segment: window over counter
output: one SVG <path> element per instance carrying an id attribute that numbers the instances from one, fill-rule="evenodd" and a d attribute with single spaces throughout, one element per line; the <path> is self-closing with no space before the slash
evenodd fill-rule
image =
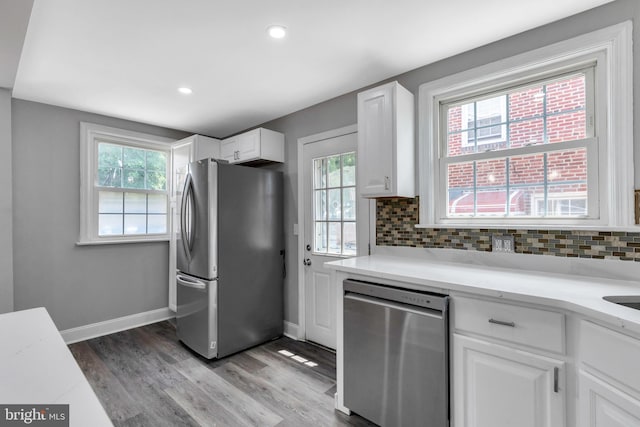
<path id="1" fill-rule="evenodd" d="M 446 217 L 485 217 L 598 218 L 597 147 L 594 137 L 593 78 L 595 65 L 582 70 L 534 83 L 510 88 L 505 91 L 449 103 L 441 103 L 440 108 L 446 116 L 446 129 L 442 133 L 446 138 L 446 154 L 439 156 L 440 168 L 445 174 L 443 184 L 446 188 Z"/>
<path id="2" fill-rule="evenodd" d="M 81 230 L 79 244 L 111 243 L 157 240 L 165 240 L 169 238 L 170 219 L 169 212 L 171 177 L 171 144 L 174 140 L 87 123 L 81 123 Z"/>
<path id="3" fill-rule="evenodd" d="M 628 22 L 428 83 L 420 87 L 420 226 L 489 226 L 504 227 L 527 226 L 630 227 L 633 223 L 633 199 L 632 120 L 631 23 Z"/>

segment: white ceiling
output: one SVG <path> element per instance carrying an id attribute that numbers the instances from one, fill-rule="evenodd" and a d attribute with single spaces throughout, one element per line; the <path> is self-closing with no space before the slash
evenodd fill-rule
<path id="1" fill-rule="evenodd" d="M 35 0 L 13 90 L 14 97 L 114 116 L 219 137 L 223 137 L 415 68 L 611 1 L 607 0 L 547 0 L 525 1 L 503 0 L 321 0 L 183 0 Z M 275 40 L 268 37 L 266 29 L 269 24 L 284 24 L 290 32 L 285 39 Z M 177 88 L 184 85 L 194 89 L 191 96 L 179 95 Z"/>

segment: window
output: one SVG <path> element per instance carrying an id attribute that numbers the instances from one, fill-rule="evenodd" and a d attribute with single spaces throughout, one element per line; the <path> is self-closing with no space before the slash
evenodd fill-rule
<path id="1" fill-rule="evenodd" d="M 587 207 L 589 198 L 597 198 L 597 183 L 589 182 L 589 168 L 597 169 L 597 161 L 587 162 L 588 157 L 597 159 L 597 155 L 588 156 L 588 151 L 597 149 L 593 136 L 594 111 L 592 102 L 594 65 L 586 69 L 545 80 L 509 88 L 500 92 L 453 102 L 441 102 L 439 108 L 446 116 L 441 133 L 445 148 L 439 160 L 446 188 L 447 202 L 446 217 L 582 217 L 597 216 L 597 205 L 593 204 L 595 211 L 591 213 Z M 545 200 L 553 199 L 557 202 L 563 199 L 562 194 L 578 194 L 585 204 L 585 210 L 556 210 L 553 204 L 544 204 Z M 530 202 L 535 199 L 543 201 L 539 206 Z"/>
<path id="2" fill-rule="evenodd" d="M 166 240 L 169 236 L 169 196 L 171 173 L 170 140 L 163 138 L 85 123 L 81 123 L 81 165 L 82 175 L 81 234 L 79 243 L 106 243 L 157 240 Z"/>
<path id="3" fill-rule="evenodd" d="M 631 76 L 630 22 L 616 26 L 425 84 L 420 87 L 420 174 L 421 180 L 420 215 L 422 227 L 447 225 L 462 226 L 572 226 L 627 227 L 633 224 L 633 180 L 631 110 Z"/>
<path id="4" fill-rule="evenodd" d="M 337 155 L 313 159 L 313 169 L 314 177 L 313 181 L 314 195 L 313 201 L 314 223 L 314 253 L 332 255 L 356 255 L 357 250 L 356 243 L 356 156 L 354 151 Z"/>

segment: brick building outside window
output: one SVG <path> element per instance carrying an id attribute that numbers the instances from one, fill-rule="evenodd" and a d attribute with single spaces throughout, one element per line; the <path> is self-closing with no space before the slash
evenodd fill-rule
<path id="1" fill-rule="evenodd" d="M 590 70 L 522 87 L 478 99 L 468 99 L 446 105 L 447 156 L 450 160 L 447 164 L 448 216 L 455 216 L 583 216 L 587 216 L 587 148 L 562 149 L 564 142 L 587 139 L 587 78 L 592 74 Z M 545 151 L 532 154 L 506 155 L 520 147 L 546 146 Z M 495 159 L 469 160 L 473 154 L 495 152 Z M 465 161 L 457 162 L 456 157 L 465 156 Z"/>

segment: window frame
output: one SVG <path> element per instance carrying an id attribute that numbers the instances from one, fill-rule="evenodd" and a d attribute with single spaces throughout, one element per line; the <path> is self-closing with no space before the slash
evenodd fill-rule
<path id="1" fill-rule="evenodd" d="M 561 228 L 634 229 L 633 190 L 634 185 L 633 144 L 633 123 L 631 21 L 619 24 L 561 42 L 422 84 L 419 88 L 419 143 L 420 223 L 415 227 L 506 228 L 522 227 L 547 228 Z M 590 183 L 597 179 L 597 218 L 572 218 L 452 217 L 446 217 L 446 182 L 443 178 L 440 162 L 442 150 L 442 121 L 446 119 L 440 106 L 443 101 L 479 96 L 584 68 L 596 63 L 594 87 L 595 135 L 590 144 L 597 144 L 587 162 L 597 162 L 597 176 L 587 177 Z"/>
<path id="2" fill-rule="evenodd" d="M 80 196 L 80 231 L 77 245 L 85 245 L 166 241 L 170 241 L 172 224 L 171 211 L 172 185 L 172 166 L 171 145 L 176 140 L 168 138 L 89 123 L 80 122 L 80 171 L 81 175 Z M 105 142 L 124 146 L 165 152 L 167 156 L 167 178 L 165 191 L 132 189 L 132 192 L 148 194 L 167 194 L 167 228 L 166 233 L 158 234 L 114 235 L 100 236 L 98 230 L 98 191 L 103 190 L 109 191 L 110 187 L 101 187 L 96 185 L 96 176 L 98 168 L 98 144 Z M 117 192 L 127 192 L 127 190 L 115 186 L 113 190 Z"/>

